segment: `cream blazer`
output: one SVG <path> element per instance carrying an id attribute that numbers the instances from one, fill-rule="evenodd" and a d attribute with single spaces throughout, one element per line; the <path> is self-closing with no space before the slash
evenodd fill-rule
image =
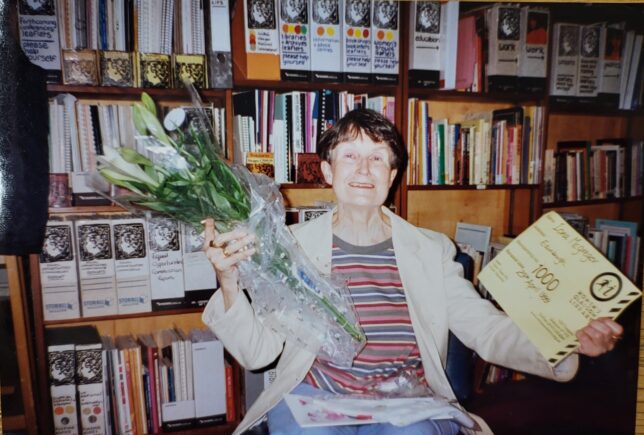
<path id="1" fill-rule="evenodd" d="M 415 227 L 383 207 L 383 211 L 391 220 L 393 246 L 427 380 L 434 392 L 449 399 L 456 399 L 444 371 L 446 359 L 449 330 L 486 361 L 559 381 L 569 381 L 576 373 L 578 362 L 577 355 L 571 356 L 553 370 L 526 337 L 507 316 L 481 297 L 468 281 L 464 279 L 461 265 L 454 261 L 455 247 L 445 235 L 428 230 Z M 288 393 L 304 379 L 315 359 L 316 355 L 296 346 L 286 338 L 265 327 L 255 315 L 252 306 L 245 297 L 238 297 L 228 311 L 224 310 L 221 292 L 215 292 L 205 309 L 202 318 L 241 366 L 250 370 L 263 368 L 272 362 L 282 353 L 276 368 L 277 376 L 273 384 L 262 393 L 247 413 L 234 433 L 239 434 L 255 424 Z M 332 213 L 327 213 L 316 219 L 291 227 L 292 232 L 306 253 L 321 272 L 329 274 L 331 270 L 332 232 Z M 482 419 L 472 415 L 481 427 L 474 431 L 465 431 L 472 434 L 492 433 Z"/>

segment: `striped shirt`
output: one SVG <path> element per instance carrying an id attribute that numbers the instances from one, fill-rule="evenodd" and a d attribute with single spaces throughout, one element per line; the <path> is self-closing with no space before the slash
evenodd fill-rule
<path id="1" fill-rule="evenodd" d="M 354 246 L 334 236 L 332 256 L 332 274 L 346 282 L 353 301 L 359 321 L 366 335 L 366 345 L 355 358 L 352 367 L 341 367 L 317 358 L 304 381 L 324 390 L 340 394 L 364 393 L 385 381 L 391 380 L 405 372 L 415 372 L 422 385 L 426 385 L 418 345 L 415 337 L 391 239 L 371 246 Z"/>

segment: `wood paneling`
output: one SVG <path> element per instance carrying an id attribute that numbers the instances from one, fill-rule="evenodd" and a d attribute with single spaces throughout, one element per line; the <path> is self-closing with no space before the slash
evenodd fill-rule
<path id="1" fill-rule="evenodd" d="M 578 114 L 574 115 L 566 114 L 551 114 L 548 121 L 547 148 L 555 149 L 557 141 L 580 140 L 590 140 L 594 141 L 598 139 L 609 138 L 617 138 L 626 137 L 628 130 L 628 126 L 629 122 L 627 117 L 606 117 L 598 115 L 588 115 Z"/>
<path id="2" fill-rule="evenodd" d="M 510 192 L 506 190 L 440 190 L 430 191 L 414 190 L 408 192 L 407 219 L 412 224 L 444 233 L 450 237 L 454 236 L 457 221 L 492 226 L 492 239 L 506 233 L 507 223 L 507 216 L 506 209 Z"/>
<path id="3" fill-rule="evenodd" d="M 201 320 L 201 312 L 178 314 L 163 316 L 155 316 L 135 318 L 120 318 L 101 320 L 93 320 L 89 319 L 83 322 L 70 322 L 70 324 L 77 325 L 95 325 L 101 335 L 106 335 L 114 337 L 121 335 L 150 333 L 164 329 L 175 327 L 179 328 L 185 331 L 195 328 L 202 328 L 206 327 Z M 64 324 L 56 324 L 57 328 L 67 326 Z"/>
<path id="4" fill-rule="evenodd" d="M 296 189 L 283 189 L 281 191 L 285 201 L 285 206 L 289 207 L 302 206 L 313 206 L 318 205 L 322 202 L 324 203 L 335 202 L 335 197 L 332 188 L 318 188 Z"/>

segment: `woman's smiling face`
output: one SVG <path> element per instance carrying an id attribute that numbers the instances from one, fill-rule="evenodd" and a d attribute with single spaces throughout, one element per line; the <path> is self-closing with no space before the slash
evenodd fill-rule
<path id="1" fill-rule="evenodd" d="M 376 208 L 384 204 L 397 172 L 391 165 L 392 157 L 392 151 L 389 145 L 383 142 L 375 142 L 365 134 L 360 134 L 355 139 L 343 142 L 337 145 L 331 153 L 331 163 L 323 161 L 321 166 L 326 182 L 332 185 L 339 205 L 360 207 Z"/>

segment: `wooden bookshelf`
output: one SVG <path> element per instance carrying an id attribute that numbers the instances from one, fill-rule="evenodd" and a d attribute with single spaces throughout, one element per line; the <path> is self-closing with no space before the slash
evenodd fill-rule
<path id="1" fill-rule="evenodd" d="M 250 80 L 243 76 L 241 65 L 244 56 L 243 1 L 232 2 L 231 42 L 233 53 L 234 89 L 223 90 L 207 89 L 199 92 L 203 99 L 226 109 L 226 137 L 229 157 L 233 155 L 233 94 L 239 91 L 259 89 L 278 91 L 313 91 L 326 89 L 364 94 L 396 96 L 395 124 L 407 140 L 407 101 L 411 97 L 430 101 L 429 111 L 432 117 L 449 119 L 452 123 L 461 121 L 468 114 L 512 107 L 518 105 L 541 105 L 545 107 L 545 147 L 552 148 L 561 140 L 592 140 L 623 137 L 644 137 L 644 111 L 617 110 L 594 101 L 550 97 L 545 94 L 507 93 L 473 93 L 417 88 L 408 86 L 409 42 L 409 2 L 402 2 L 400 26 L 401 51 L 399 80 L 397 85 L 325 83 Z M 519 234 L 546 210 L 581 213 L 593 221 L 597 218 L 626 219 L 643 223 L 644 201 L 642 197 L 543 204 L 541 185 L 433 186 L 407 185 L 403 182 L 396 192 L 395 204 L 400 215 L 413 224 L 439 231 L 453 237 L 457 221 L 491 225 L 494 237 Z M 33 300 L 32 312 L 35 355 L 36 389 L 40 413 L 38 423 L 43 424 L 42 433 L 51 433 L 51 428 L 44 333 L 46 328 L 82 324 L 95 324 L 101 333 L 116 335 L 126 333 L 148 332 L 175 324 L 185 328 L 201 326 L 200 309 L 181 310 L 48 322 L 43 321 L 37 256 L 30 257 L 31 282 L 21 284 L 24 294 Z M 51 84 L 46 88 L 50 97 L 63 93 L 71 93 L 79 98 L 122 101 L 136 101 L 144 91 L 158 102 L 190 102 L 185 89 L 151 89 Z M 336 201 L 332 189 L 323 185 L 284 184 L 279 187 L 287 206 L 310 206 Z M 52 208 L 49 214 L 118 213 L 125 210 L 115 206 Z M 577 14 L 584 5 L 552 5 L 552 21 L 564 21 Z M 222 426 L 176 432 L 182 434 L 229 433 L 233 431 L 235 423 Z M 644 375 L 639 381 L 638 433 L 644 433 Z M 609 16 L 623 17 L 634 8 L 621 6 L 602 8 L 607 14 L 595 13 L 597 21 Z M 644 371 L 644 323 L 642 325 L 640 367 Z M 237 412 L 241 414 L 241 401 L 237 390 Z M 480 3 L 461 7 L 467 9 L 490 4 Z M 238 367 L 235 373 L 238 388 L 241 372 Z"/>

